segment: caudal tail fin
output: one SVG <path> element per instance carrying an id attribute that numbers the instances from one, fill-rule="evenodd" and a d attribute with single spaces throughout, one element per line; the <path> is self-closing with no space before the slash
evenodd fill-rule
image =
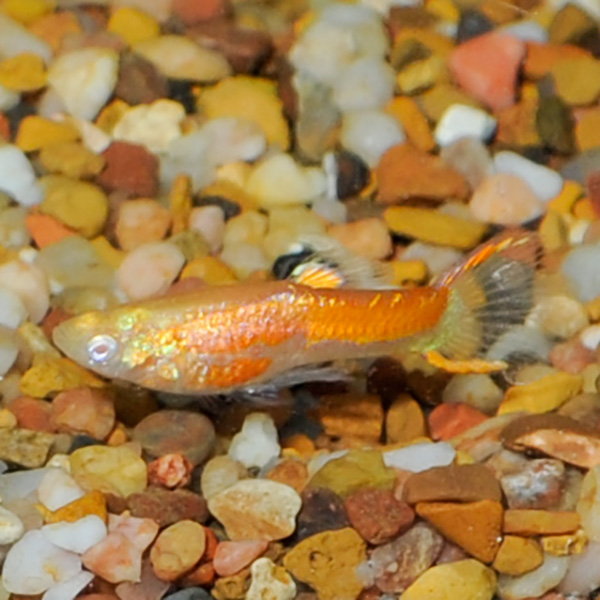
<path id="1" fill-rule="evenodd" d="M 525 323 L 536 302 L 538 276 L 543 264 L 543 247 L 536 233 L 523 231 L 509 231 L 492 239 L 469 256 L 457 267 L 442 277 L 435 285 L 449 290 L 448 308 L 432 335 L 423 340 L 420 349 L 431 363 L 448 371 L 463 372 L 489 372 L 506 368 L 506 362 L 493 354 L 494 347 L 506 334 Z"/>

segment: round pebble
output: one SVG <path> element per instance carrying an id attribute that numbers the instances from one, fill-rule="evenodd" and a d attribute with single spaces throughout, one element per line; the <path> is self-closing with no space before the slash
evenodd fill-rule
<path id="1" fill-rule="evenodd" d="M 128 253 L 144 244 L 162 241 L 166 235 L 171 224 L 171 217 L 169 213 L 158 201 L 148 198 L 140 198 L 125 202 L 119 206 L 118 218 L 115 227 L 115 233 L 120 247 Z"/>
<path id="2" fill-rule="evenodd" d="M 475 138 L 483 142 L 489 141 L 495 132 L 497 123 L 496 119 L 484 111 L 466 105 L 454 104 L 445 111 L 437 125 L 435 131 L 435 139 L 439 146 L 444 147 L 451 145 L 464 137 Z"/>

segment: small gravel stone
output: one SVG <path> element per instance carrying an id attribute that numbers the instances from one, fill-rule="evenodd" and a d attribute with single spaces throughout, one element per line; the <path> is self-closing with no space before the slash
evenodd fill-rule
<path id="1" fill-rule="evenodd" d="M 386 466 L 392 466 L 398 469 L 417 473 L 435 467 L 446 466 L 452 463 L 456 454 L 454 449 L 450 444 L 443 442 L 437 443 L 417 443 L 395 450 L 389 450 L 383 454 L 383 459 Z"/>
<path id="2" fill-rule="evenodd" d="M 478 139 L 483 142 L 488 142 L 496 131 L 497 120 L 484 111 L 476 109 L 470 106 L 455 104 L 446 110 L 437 125 L 435 131 L 435 138 L 437 143 L 442 147 L 448 146 L 465 137 L 472 137 Z"/>
<path id="3" fill-rule="evenodd" d="M 297 525 L 296 536 L 299 541 L 322 531 L 342 529 L 350 526 L 344 503 L 341 497 L 331 490 L 323 488 L 305 489 L 302 493 L 302 507 L 297 517 Z"/>
<path id="4" fill-rule="evenodd" d="M 181 410 L 164 410 L 153 413 L 138 423 L 133 432 L 133 439 L 139 442 L 147 453 L 155 458 L 166 454 L 179 453 L 186 457 L 194 465 L 202 464 L 211 451 L 215 438 L 215 432 L 211 421 L 205 415 Z"/>
<path id="5" fill-rule="evenodd" d="M 217 547 L 213 558 L 213 562 L 216 573 L 220 576 L 231 576 L 245 568 L 265 552 L 268 546 L 268 542 L 264 540 L 244 540 L 240 541 L 224 541 L 219 543 Z"/>
<path id="6" fill-rule="evenodd" d="M 267 557 L 256 560 L 252 565 L 251 570 L 252 581 L 245 598 L 248 600 L 293 600 L 296 596 L 296 585 L 293 579 L 287 571 L 282 567 L 277 565 Z"/>
<path id="7" fill-rule="evenodd" d="M 78 554 L 82 554 L 105 538 L 107 534 L 107 529 L 103 520 L 96 515 L 88 515 L 72 523 L 64 522 L 53 523 L 44 526 L 41 530 L 45 537 L 52 543 L 61 548 Z"/>
<path id="8" fill-rule="evenodd" d="M 39 501 L 49 510 L 54 511 L 84 496 L 84 492 L 74 479 L 66 472 L 63 469 L 57 468 L 47 470 L 42 479 L 37 490 L 37 496 Z"/>
<path id="9" fill-rule="evenodd" d="M 16 146 L 9 144 L 4 144 L 0 149 L 0 190 L 12 196 L 19 204 L 27 207 L 39 204 L 42 200 L 43 196 L 43 189 L 37 184 L 35 173 L 25 154 Z"/>
<path id="10" fill-rule="evenodd" d="M 118 56 L 116 52 L 107 48 L 91 47 L 76 50 L 63 54 L 52 63 L 48 71 L 48 82 L 51 88 L 62 101 L 70 114 L 83 120 L 92 120 L 112 94 L 117 80 L 118 70 Z"/>
<path id="11" fill-rule="evenodd" d="M 247 467 L 263 467 L 271 461 L 279 456 L 280 450 L 277 431 L 273 419 L 265 413 L 252 413 L 245 418 L 241 431 L 233 437 L 228 453 L 230 457 Z"/>
<path id="12" fill-rule="evenodd" d="M 5 545 L 12 544 L 18 540 L 24 533 L 24 524 L 18 516 L 9 510 L 1 506 L 0 507 L 0 544 Z"/>
<path id="13" fill-rule="evenodd" d="M 392 116 L 377 110 L 361 110 L 346 113 L 342 120 L 342 127 L 340 135 L 340 141 L 344 148 L 360 157 L 370 167 L 376 166 L 386 151 L 392 147 L 405 142 L 406 138 L 401 124 Z"/>
<path id="14" fill-rule="evenodd" d="M 150 559 L 155 573 L 158 578 L 165 581 L 174 581 L 192 568 L 201 559 L 206 547 L 206 537 L 203 527 L 195 521 L 184 520 L 170 526 L 161 532 L 153 545 L 150 555 Z"/>
<path id="15" fill-rule="evenodd" d="M 168 242 L 156 242 L 141 245 L 126 256 L 116 273 L 117 283 L 130 300 L 139 300 L 164 293 L 174 281 L 185 263 L 185 257 L 175 244 Z"/>
<path id="16" fill-rule="evenodd" d="M 125 251 L 129 252 L 146 243 L 158 242 L 164 239 L 170 227 L 171 219 L 169 212 L 158 201 L 148 198 L 139 198 L 124 202 L 119 207 L 118 216 L 115 228 L 115 233 L 120 247 Z"/>
<path id="17" fill-rule="evenodd" d="M 222 455 L 211 458 L 205 465 L 201 477 L 201 488 L 203 496 L 208 499 L 218 493 L 236 483 L 240 480 L 246 478 L 247 472 L 243 464 L 234 460 L 229 455 Z"/>
<path id="18" fill-rule="evenodd" d="M 295 518 L 301 507 L 301 499 L 297 492 L 289 486 L 268 480 L 253 479 L 247 479 L 238 482 L 208 499 L 208 506 L 211 514 L 223 524 L 230 539 L 235 540 L 255 539 L 276 540 L 289 536 L 295 529 Z"/>

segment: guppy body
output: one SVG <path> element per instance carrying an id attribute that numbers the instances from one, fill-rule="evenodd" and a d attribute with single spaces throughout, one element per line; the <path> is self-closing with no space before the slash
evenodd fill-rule
<path id="1" fill-rule="evenodd" d="M 62 323 L 54 330 L 54 341 L 61 350 L 77 362 L 107 377 L 124 379 L 151 389 L 188 394 L 217 394 L 266 382 L 294 368 L 337 359 L 366 357 L 386 354 L 408 347 L 434 330 L 447 308 L 451 291 L 445 287 L 429 287 L 407 290 L 384 290 L 318 289 L 283 281 L 219 287 L 208 287 L 192 292 L 126 305 L 105 313 L 98 312 L 88 313 Z"/>

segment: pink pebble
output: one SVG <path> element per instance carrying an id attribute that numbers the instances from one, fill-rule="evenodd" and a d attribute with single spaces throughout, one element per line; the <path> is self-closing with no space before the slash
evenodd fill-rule
<path id="1" fill-rule="evenodd" d="M 245 540 L 243 541 L 225 541 L 218 544 L 213 560 L 213 565 L 217 574 L 221 576 L 230 576 L 237 573 L 250 564 L 257 558 L 264 553 L 268 546 L 268 542 L 261 540 Z"/>
<path id="2" fill-rule="evenodd" d="M 120 515 L 109 514 L 108 525 L 108 531 L 111 533 L 118 533 L 123 535 L 128 538 L 141 553 L 150 545 L 158 533 L 159 527 L 154 520 L 147 518 L 130 517 L 129 513 L 124 513 Z"/>
<path id="3" fill-rule="evenodd" d="M 85 552 L 82 557 L 83 564 L 87 569 L 111 583 L 120 583 L 126 581 L 139 581 L 141 576 L 142 552 L 127 536 L 120 532 L 111 532 L 100 542 Z"/>
<path id="4" fill-rule="evenodd" d="M 505 34 L 492 32 L 474 38 L 460 45 L 453 51 L 449 62 L 452 75 L 461 87 L 470 94 L 494 110 L 499 110 L 512 106 L 515 101 L 516 88 L 518 71 L 526 53 L 526 46 L 523 41 Z"/>

